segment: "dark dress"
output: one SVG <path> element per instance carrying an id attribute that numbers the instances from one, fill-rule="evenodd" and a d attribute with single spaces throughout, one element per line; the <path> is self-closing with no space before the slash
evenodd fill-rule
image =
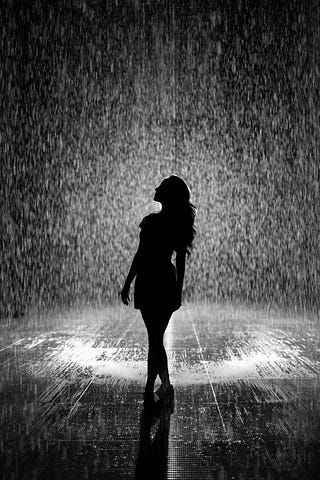
<path id="1" fill-rule="evenodd" d="M 138 265 L 134 291 L 134 308 L 139 309 L 149 308 L 154 309 L 164 309 L 172 312 L 178 309 L 177 298 L 178 294 L 176 269 L 171 260 L 174 250 L 170 236 L 170 229 L 164 215 L 160 213 L 152 213 L 146 216 L 139 225 L 141 229 L 140 236 L 140 242 L 141 254 Z"/>

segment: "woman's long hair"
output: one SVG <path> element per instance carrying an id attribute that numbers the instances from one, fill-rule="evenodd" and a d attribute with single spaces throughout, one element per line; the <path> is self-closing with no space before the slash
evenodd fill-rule
<path id="1" fill-rule="evenodd" d="M 167 204 L 167 210 L 170 221 L 170 227 L 173 237 L 173 243 L 175 250 L 184 249 L 189 257 L 194 247 L 193 242 L 196 232 L 194 225 L 194 222 L 196 214 L 196 208 L 190 201 L 190 189 L 184 180 L 180 177 L 176 175 L 171 175 L 162 182 L 163 193 L 162 194 Z"/>

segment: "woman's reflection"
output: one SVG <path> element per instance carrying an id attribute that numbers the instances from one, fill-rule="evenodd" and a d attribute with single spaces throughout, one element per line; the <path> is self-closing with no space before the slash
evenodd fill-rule
<path id="1" fill-rule="evenodd" d="M 168 453 L 168 441 L 170 426 L 170 418 L 173 411 L 173 403 L 165 399 L 156 403 L 152 408 L 145 406 L 142 412 L 140 422 L 140 439 L 138 455 L 135 474 L 135 480 L 154 479 L 162 480 L 167 479 Z"/>

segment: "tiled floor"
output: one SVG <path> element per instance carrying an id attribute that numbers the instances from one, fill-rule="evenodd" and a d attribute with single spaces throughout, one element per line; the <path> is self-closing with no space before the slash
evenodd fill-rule
<path id="1" fill-rule="evenodd" d="M 85 309 L 30 316 L 25 319 L 1 323 L 0 362 L 0 429 L 1 480 L 42 479 L 165 479 L 284 479 L 311 480 L 320 478 L 320 325 L 318 317 L 229 305 L 187 304 L 173 315 L 166 334 L 166 341 L 172 381 L 175 387 L 175 408 L 173 413 L 163 404 L 154 412 L 143 410 L 142 395 L 146 374 L 147 337 L 139 311 L 123 306 Z"/>

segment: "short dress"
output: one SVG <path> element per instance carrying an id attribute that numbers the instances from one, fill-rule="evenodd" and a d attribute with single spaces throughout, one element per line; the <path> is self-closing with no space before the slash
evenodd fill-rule
<path id="1" fill-rule="evenodd" d="M 163 309 L 173 312 L 179 308 L 178 299 L 178 292 L 176 268 L 171 261 L 174 250 L 170 236 L 170 229 L 165 218 L 161 213 L 156 212 L 145 216 L 139 226 L 141 227 L 140 238 L 140 250 L 141 254 L 139 258 L 134 290 L 134 308 L 139 309 Z"/>

